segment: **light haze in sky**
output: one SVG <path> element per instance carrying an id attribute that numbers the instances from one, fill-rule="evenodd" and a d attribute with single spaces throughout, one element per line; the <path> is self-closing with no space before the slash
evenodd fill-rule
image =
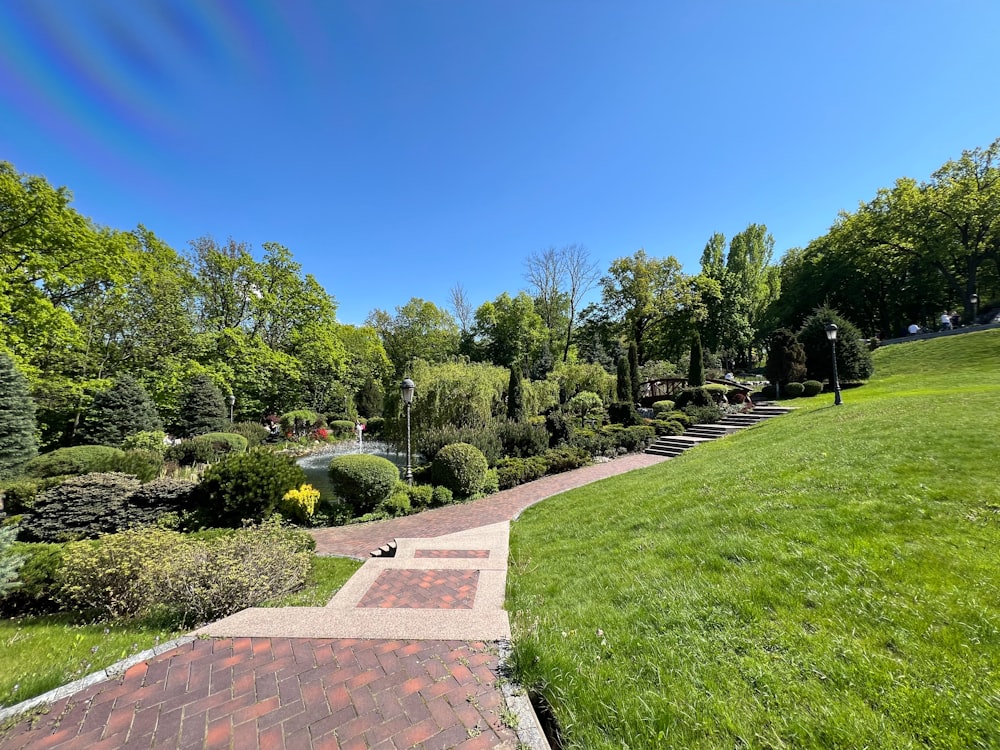
<path id="1" fill-rule="evenodd" d="M 201 235 L 247 242 L 260 254 L 263 241 L 281 242 L 339 303 L 338 320 L 359 325 L 376 306 L 391 312 L 414 296 L 448 307 L 450 288 L 461 283 L 473 305 L 525 288 L 524 260 L 541 249 L 578 243 L 587 247 L 603 273 L 611 261 L 644 248 L 651 256 L 675 255 L 688 273 L 697 273 L 703 246 L 714 231 L 730 237 L 752 223 L 765 223 L 776 239 L 775 258 L 825 233 L 837 216 L 903 176 L 926 180 L 942 163 L 1000 136 L 996 51 L 1000 6 L 995 0 L 736 1 L 456 0 L 273 0 L 3 0 L 0 4 L 0 159 L 73 191 L 75 208 L 98 224 L 126 230 L 142 223 L 179 251 Z"/>

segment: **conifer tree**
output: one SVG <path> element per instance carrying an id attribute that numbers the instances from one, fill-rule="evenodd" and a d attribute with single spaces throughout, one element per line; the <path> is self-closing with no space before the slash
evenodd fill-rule
<path id="1" fill-rule="evenodd" d="M 631 398 L 631 374 L 627 359 L 623 356 L 618 359 L 616 378 L 616 397 L 618 402 L 628 402 Z"/>
<path id="2" fill-rule="evenodd" d="M 207 375 L 195 375 L 189 380 L 180 405 L 179 420 L 176 431 L 182 438 L 203 434 L 221 429 L 226 422 L 226 406 L 225 399 L 221 391 Z"/>
<path id="3" fill-rule="evenodd" d="M 699 333 L 696 331 L 692 338 L 690 362 L 687 378 L 687 383 L 689 387 L 699 387 L 705 385 L 704 365 L 701 341 Z"/>
<path id="4" fill-rule="evenodd" d="M 14 469 L 37 454 L 35 406 L 30 396 L 28 384 L 9 356 L 0 353 L 0 477 L 7 475 Z"/>
<path id="5" fill-rule="evenodd" d="M 162 424 L 155 406 L 144 388 L 129 375 L 121 375 L 111 388 L 96 395 L 93 404 L 81 430 L 83 442 L 87 443 L 117 447 L 128 437 L 139 432 L 162 430 Z"/>
<path id="6" fill-rule="evenodd" d="M 522 376 L 519 364 L 515 362 L 510 371 L 510 376 L 508 386 L 507 409 L 507 416 L 509 420 L 516 422 L 522 422 L 526 420 L 524 395 L 523 390 Z"/>
<path id="7" fill-rule="evenodd" d="M 795 335 L 789 329 L 781 328 L 774 332 L 769 341 L 769 350 L 765 370 L 767 376 L 770 382 L 778 387 L 783 386 L 790 382 L 800 382 L 806 375 L 806 351 Z"/>
<path id="8" fill-rule="evenodd" d="M 628 362 L 630 378 L 630 386 L 631 402 L 636 404 L 639 400 L 640 380 L 638 354 L 638 349 L 637 345 L 634 341 L 630 343 L 628 351 Z"/>

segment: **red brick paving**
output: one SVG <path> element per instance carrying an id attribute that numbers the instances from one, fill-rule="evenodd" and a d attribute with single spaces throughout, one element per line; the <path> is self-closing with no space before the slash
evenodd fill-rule
<path id="1" fill-rule="evenodd" d="M 473 609 L 480 571 L 455 569 L 446 570 L 406 569 L 390 569 L 382 572 L 357 604 L 359 608 L 461 609 Z"/>
<path id="2" fill-rule="evenodd" d="M 323 554 L 367 559 L 372 551 L 398 538 L 423 538 L 440 536 L 513 519 L 526 508 L 544 499 L 576 487 L 633 470 L 654 465 L 668 459 L 661 456 L 639 453 L 633 453 L 613 460 L 550 476 L 471 502 L 447 506 L 409 516 L 377 522 L 314 530 L 311 532 L 317 542 L 317 553 Z"/>
<path id="3" fill-rule="evenodd" d="M 49 706 L 47 713 L 19 723 L 0 734 L 0 750 L 86 750 L 130 748 L 207 748 L 313 750 L 321 748 L 355 748 L 391 750 L 414 747 L 471 749 L 517 743 L 514 731 L 502 725 L 496 679 L 497 657 L 482 643 L 443 641 L 242 638 L 197 640 L 128 670 L 120 679 L 104 681 Z M 221 680 L 195 678 L 195 674 L 225 677 Z M 393 668 L 384 670 L 380 659 L 388 659 Z"/>
<path id="4" fill-rule="evenodd" d="M 468 550 L 448 549 L 444 550 L 430 549 L 416 549 L 414 555 L 415 558 L 433 558 L 437 559 L 444 558 L 473 559 L 485 559 L 490 557 L 490 550 Z"/>

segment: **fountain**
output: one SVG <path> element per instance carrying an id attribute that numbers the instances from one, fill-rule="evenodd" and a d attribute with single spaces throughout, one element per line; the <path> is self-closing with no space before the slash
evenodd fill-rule
<path id="1" fill-rule="evenodd" d="M 391 461 L 400 468 L 405 468 L 406 460 L 405 453 L 401 454 L 392 450 L 385 442 L 371 440 L 363 443 L 360 450 L 357 441 L 343 441 L 304 456 L 296 460 L 297 465 L 303 469 L 307 476 L 308 482 L 321 493 L 321 499 L 333 501 L 335 498 L 328 474 L 328 468 L 331 459 L 336 456 L 362 453 L 384 457 Z"/>

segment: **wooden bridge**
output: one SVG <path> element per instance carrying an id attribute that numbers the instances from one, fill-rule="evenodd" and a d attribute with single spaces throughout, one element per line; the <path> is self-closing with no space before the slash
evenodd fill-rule
<path id="1" fill-rule="evenodd" d="M 687 379 L 682 377 L 664 378 L 646 381 L 640 384 L 639 404 L 644 407 L 649 407 L 658 400 L 674 400 L 681 390 L 687 387 Z M 742 390 L 746 395 L 752 392 L 752 388 L 733 381 L 722 379 L 706 379 L 706 383 L 722 384 L 734 389 Z"/>

